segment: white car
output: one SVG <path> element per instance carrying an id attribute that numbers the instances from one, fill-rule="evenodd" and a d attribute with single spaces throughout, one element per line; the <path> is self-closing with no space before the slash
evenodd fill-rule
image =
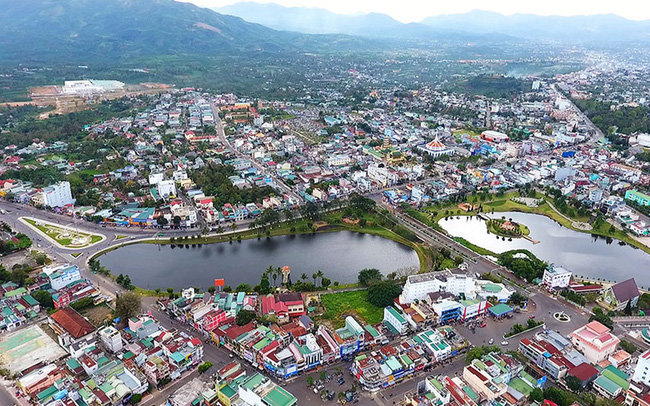
<path id="1" fill-rule="evenodd" d="M 490 343 L 490 345 L 494 343 L 494 339 L 492 338 L 490 338 L 488 342 L 489 345 Z"/>
<path id="2" fill-rule="evenodd" d="M 506 346 L 510 343 L 507 341 L 503 341 L 502 340 L 501 345 Z"/>

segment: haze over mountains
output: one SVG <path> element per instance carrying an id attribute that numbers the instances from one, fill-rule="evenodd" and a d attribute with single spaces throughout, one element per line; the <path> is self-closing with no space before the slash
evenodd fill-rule
<path id="1" fill-rule="evenodd" d="M 279 30 L 284 30 L 315 34 L 340 33 L 373 37 L 393 37 L 416 36 L 420 38 L 444 34 L 504 35 L 528 39 L 574 42 L 607 41 L 650 40 L 650 21 L 632 21 L 615 15 L 571 16 L 541 16 L 529 14 L 516 14 L 509 16 L 487 11 L 472 11 L 467 13 L 435 16 L 425 18 L 419 23 L 404 24 L 387 15 L 375 13 L 359 15 L 345 15 L 333 13 L 324 9 L 301 7 L 286 7 L 271 3 L 241 2 L 215 9 L 218 12 L 232 15 Z"/>
<path id="2" fill-rule="evenodd" d="M 374 13 L 356 16 L 345 16 L 319 9 L 303 8 L 287 8 L 273 4 L 241 3 L 219 9 L 220 13 L 188 3 L 165 0 L 23 0 L 5 2 L 0 10 L 0 62 L 97 62 L 114 63 L 164 55 L 181 56 L 185 55 L 202 56 L 296 52 L 401 50 L 409 47 L 436 48 L 434 41 L 445 41 L 449 44 L 483 41 L 502 49 L 506 42 L 515 38 L 576 41 L 650 40 L 650 21 L 632 21 L 611 15 L 584 17 L 544 17 L 529 15 L 504 16 L 495 13 L 477 12 L 428 18 L 419 23 L 404 24 L 386 15 Z M 225 12 L 243 17 L 220 14 Z"/>

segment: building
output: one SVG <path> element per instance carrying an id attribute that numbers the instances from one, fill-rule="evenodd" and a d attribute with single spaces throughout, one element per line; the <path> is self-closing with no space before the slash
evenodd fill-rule
<path id="1" fill-rule="evenodd" d="M 54 208 L 64 207 L 70 205 L 74 205 L 75 201 L 72 196 L 71 192 L 70 183 L 66 181 L 60 181 L 60 182 L 42 189 L 42 202 L 44 206 Z"/>
<path id="2" fill-rule="evenodd" d="M 570 334 L 570 340 L 575 347 L 584 354 L 585 358 L 591 363 L 595 364 L 606 359 L 615 352 L 620 340 L 610 332 L 609 328 L 605 326 L 597 321 L 593 321 L 576 330 Z"/>
<path id="3" fill-rule="evenodd" d="M 481 133 L 481 138 L 488 141 L 496 143 L 506 142 L 509 141 L 509 137 L 505 134 L 500 132 L 490 130 L 486 130 Z"/>
<path id="4" fill-rule="evenodd" d="M 99 336 L 101 341 L 106 348 L 113 353 L 116 353 L 122 350 L 123 346 L 121 335 L 118 330 L 111 326 L 109 326 L 99 331 Z"/>
<path id="5" fill-rule="evenodd" d="M 475 298 L 476 281 L 474 277 L 458 270 L 453 271 L 435 272 L 408 276 L 407 280 L 404 286 L 403 291 L 399 298 L 400 303 L 407 304 L 417 301 L 425 300 L 430 292 L 445 292 L 457 296 L 463 296 L 466 298 Z"/>
<path id="6" fill-rule="evenodd" d="M 636 203 L 639 205 L 644 206 L 649 206 L 650 204 L 650 195 L 634 190 L 627 190 L 625 194 L 625 199 Z"/>
<path id="7" fill-rule="evenodd" d="M 572 273 L 564 268 L 559 266 L 550 265 L 545 270 L 543 275 L 542 282 L 547 288 L 552 289 L 563 289 L 569 286 L 572 275 Z"/>
<path id="8" fill-rule="evenodd" d="M 421 151 L 425 153 L 434 158 L 436 158 L 445 155 L 452 155 L 455 153 L 454 149 L 446 147 L 443 143 L 439 141 L 437 137 L 432 141 L 424 145 L 420 145 L 416 148 Z"/>
<path id="9" fill-rule="evenodd" d="M 603 300 L 613 308 L 616 310 L 622 310 L 630 303 L 631 307 L 635 307 L 637 305 L 640 294 L 634 278 L 622 281 L 604 290 L 603 295 Z"/>
<path id="10" fill-rule="evenodd" d="M 635 382 L 639 382 L 644 384 L 650 386 L 650 349 L 638 357 L 637 365 L 636 365 L 632 379 Z"/>
<path id="11" fill-rule="evenodd" d="M 66 265 L 54 266 L 47 266 L 43 268 L 43 272 L 47 274 L 52 288 L 53 289 L 58 291 L 71 284 L 81 279 L 81 273 L 79 268 L 75 265 L 65 264 Z"/>
<path id="12" fill-rule="evenodd" d="M 394 307 L 389 306 L 384 308 L 384 312 L 383 323 L 391 330 L 395 333 L 401 335 L 406 333 L 408 329 L 408 325 L 406 320 Z"/>
<path id="13" fill-rule="evenodd" d="M 286 307 L 287 312 L 289 317 L 296 317 L 301 316 L 306 314 L 306 312 L 302 295 L 298 292 L 285 292 L 287 293 L 276 294 L 274 297 L 276 305 L 279 303 Z"/>
<path id="14" fill-rule="evenodd" d="M 160 197 L 164 199 L 168 198 L 172 196 L 176 196 L 177 191 L 176 190 L 175 180 L 162 180 L 157 183 L 157 190 Z"/>
<path id="15" fill-rule="evenodd" d="M 58 336 L 58 341 L 61 346 L 69 351 L 69 346 L 77 342 L 91 339 L 95 329 L 92 325 L 73 309 L 68 306 L 57 311 L 49 316 L 49 324 Z"/>

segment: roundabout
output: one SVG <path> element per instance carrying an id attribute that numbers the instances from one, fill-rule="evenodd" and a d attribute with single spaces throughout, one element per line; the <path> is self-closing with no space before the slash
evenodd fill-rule
<path id="1" fill-rule="evenodd" d="M 556 312 L 553 314 L 553 318 L 560 322 L 567 323 L 571 321 L 571 319 L 569 315 L 562 311 L 558 312 Z"/>

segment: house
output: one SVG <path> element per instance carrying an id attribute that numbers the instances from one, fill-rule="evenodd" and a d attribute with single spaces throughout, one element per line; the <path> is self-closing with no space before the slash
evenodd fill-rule
<path id="1" fill-rule="evenodd" d="M 284 293 L 276 294 L 274 298 L 276 304 L 280 303 L 286 306 L 287 311 L 289 317 L 296 317 L 301 316 L 306 314 L 303 298 L 301 293 L 297 292 L 288 292 Z"/>
<path id="2" fill-rule="evenodd" d="M 542 282 L 548 289 L 562 289 L 568 287 L 571 279 L 572 273 L 564 268 L 558 266 L 550 265 L 545 270 L 543 275 Z"/>
<path id="3" fill-rule="evenodd" d="M 570 340 L 575 347 L 584 354 L 585 358 L 591 363 L 597 363 L 606 359 L 616 351 L 617 346 L 620 342 L 620 339 L 611 333 L 610 329 L 597 321 L 593 321 L 576 330 L 570 334 Z"/>
<path id="4" fill-rule="evenodd" d="M 72 308 L 66 307 L 57 311 L 49 316 L 49 324 L 58 336 L 58 341 L 61 346 L 68 350 L 72 344 L 92 338 L 95 328 L 91 324 Z"/>
<path id="5" fill-rule="evenodd" d="M 638 382 L 642 383 L 646 385 L 650 385 L 650 349 L 638 357 L 637 365 L 636 365 L 632 379 L 634 382 Z"/>
<path id="6" fill-rule="evenodd" d="M 406 333 L 408 329 L 408 325 L 406 320 L 403 315 L 398 312 L 395 308 L 390 306 L 384 308 L 384 313 L 383 322 L 386 327 L 393 332 L 397 334 L 401 335 Z"/>
<path id="7" fill-rule="evenodd" d="M 579 365 L 568 370 L 567 375 L 572 376 L 578 379 L 581 383 L 583 388 L 596 379 L 599 375 L 599 371 L 595 367 L 588 363 L 583 363 Z"/>
<path id="8" fill-rule="evenodd" d="M 616 310 L 622 310 L 630 303 L 631 307 L 637 306 L 640 293 L 634 278 L 622 281 L 606 289 L 603 293 L 603 300 L 613 308 Z"/>

